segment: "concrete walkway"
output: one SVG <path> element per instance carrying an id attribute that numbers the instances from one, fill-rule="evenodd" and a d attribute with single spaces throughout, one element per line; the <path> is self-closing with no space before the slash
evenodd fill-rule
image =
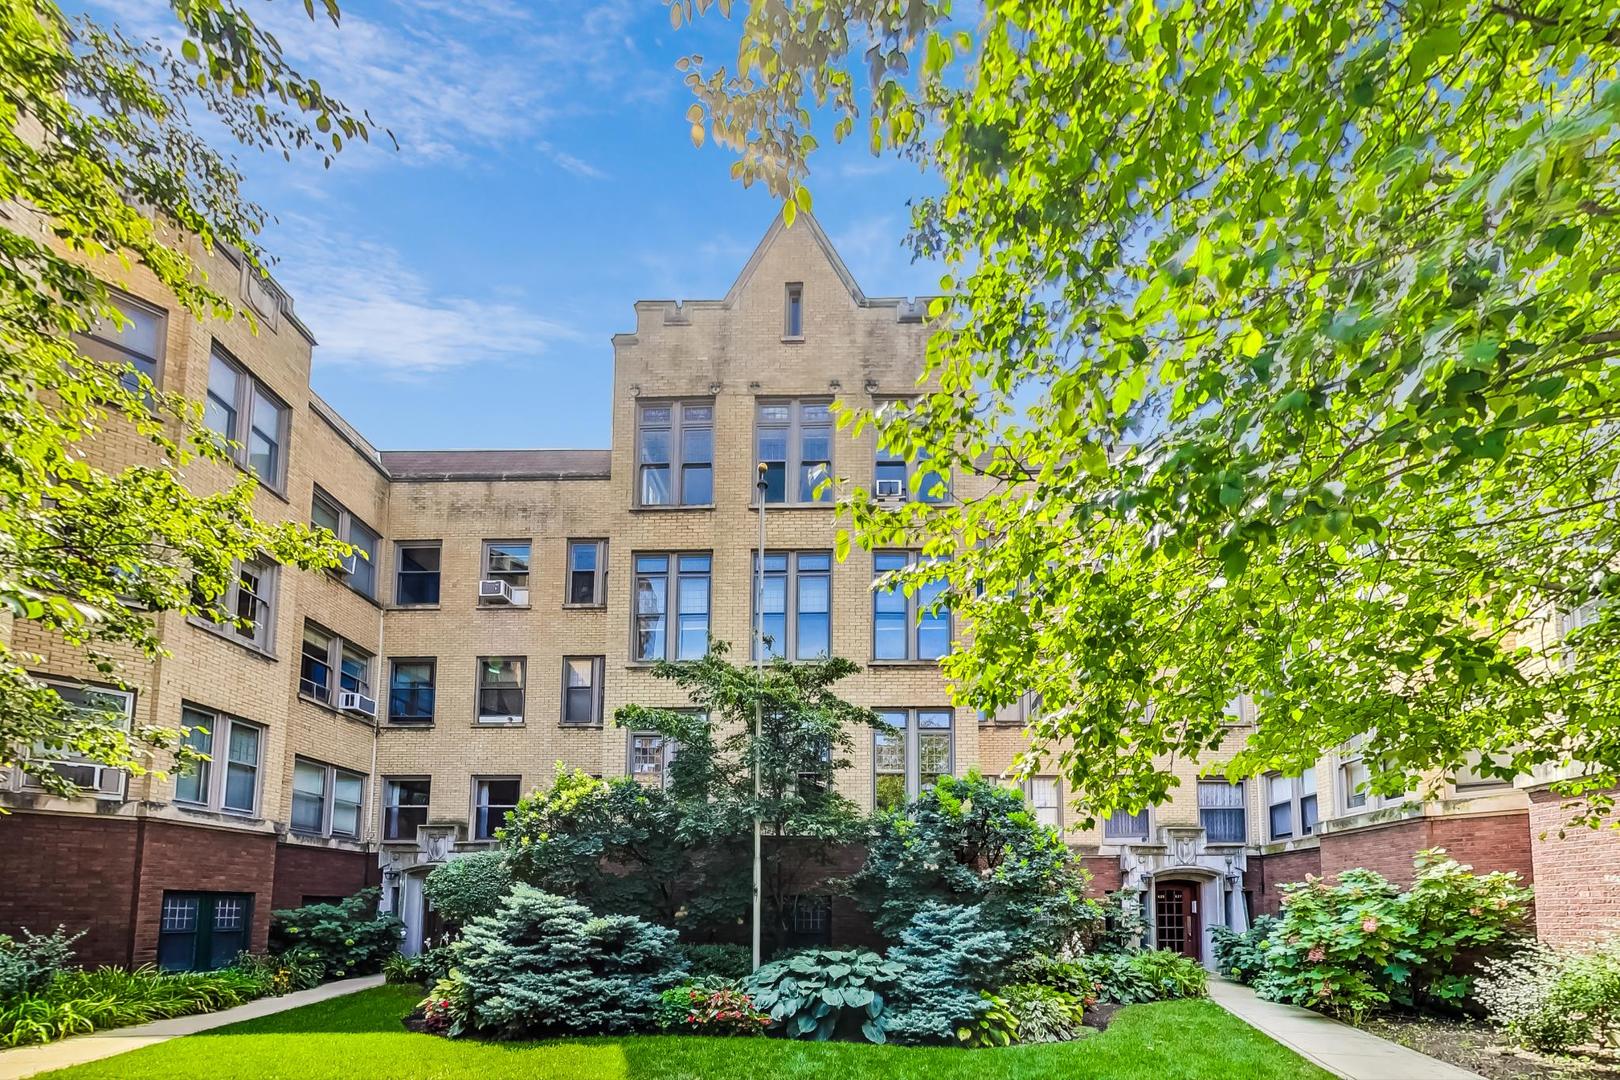
<path id="1" fill-rule="evenodd" d="M 1212 978 L 1209 985 L 1210 998 L 1234 1015 L 1315 1064 L 1345 1080 L 1483 1080 L 1476 1073 L 1454 1066 L 1307 1009 L 1262 1000 L 1249 988 L 1233 982 Z"/>
<path id="2" fill-rule="evenodd" d="M 313 989 L 260 999 L 218 1012 L 178 1017 L 130 1027 L 111 1029 L 47 1044 L 0 1050 L 0 1080 L 15 1080 L 112 1056 L 179 1037 L 277 1013 L 382 985 L 382 976 L 370 976 L 327 983 Z"/>

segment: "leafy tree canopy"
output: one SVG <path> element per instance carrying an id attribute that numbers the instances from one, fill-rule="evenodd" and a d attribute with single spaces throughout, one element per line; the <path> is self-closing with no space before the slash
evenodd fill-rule
<path id="1" fill-rule="evenodd" d="M 681 62 L 697 98 L 690 119 L 740 155 L 733 174 L 802 207 L 817 122 L 937 171 L 945 193 L 916 205 L 915 249 L 948 265 L 927 364 L 936 390 L 877 419 L 886 447 L 927 456 L 966 496 L 954 505 L 880 509 L 859 490 L 852 497 L 853 533 L 869 547 L 913 539 L 951 560 L 919 571 L 943 576 L 969 635 L 945 664 L 968 704 L 989 710 L 1038 692 L 1035 756 L 1051 755 L 1097 812 L 1161 801 L 1174 783 L 1163 758 L 1206 756 L 1225 736 L 1223 705 L 1241 691 L 1258 701 L 1258 726 L 1229 772 L 1297 771 L 1342 742 L 1363 735 L 1374 790 L 1393 794 L 1480 751 L 1499 776 L 1573 762 L 1586 774 L 1563 789 L 1604 788 L 1620 777 L 1620 603 L 1616 561 L 1620 396 L 1616 123 L 1620 118 L 1620 5 L 1613 0 L 1329 0 L 1300 6 L 1240 0 L 1007 0 L 986 5 L 976 26 L 952 23 L 949 0 L 842 0 L 813 4 L 751 3 L 734 69 Z M 1608 604 L 1568 641 L 1577 663 L 1535 660 L 1548 619 L 1595 602 Z M 675 0 L 683 17 L 709 3 Z"/>
<path id="2" fill-rule="evenodd" d="M 331 159 L 346 139 L 369 138 L 369 120 L 354 115 L 283 61 L 279 47 L 233 0 L 174 0 L 179 53 L 155 42 L 134 43 L 86 18 L 70 20 L 50 0 L 0 1 L 0 198 L 10 210 L 0 218 L 0 601 L 11 615 L 85 648 L 105 672 L 116 674 L 108 655 L 122 647 L 153 658 L 162 650 L 153 614 L 168 610 L 228 619 L 217 607 L 238 561 L 263 552 L 287 565 L 331 566 L 347 548 L 298 524 L 269 526 L 252 515 L 253 479 L 244 476 L 224 491 L 198 495 L 183 483 L 183 466 L 198 459 L 227 461 L 220 437 L 201 429 L 199 409 L 129 370 L 116 370 L 83 354 L 74 335 L 125 323 L 98 274 L 142 266 L 194 317 L 247 317 L 234 298 L 210 285 L 191 255 L 192 246 L 235 249 L 260 271 L 264 261 L 255 240 L 265 214 L 243 196 L 238 169 L 199 135 L 190 118 L 202 114 L 244 146 L 284 153 L 307 150 Z M 26 672 L 35 657 L 0 644 L 0 770 L 21 764 L 30 754 L 47 758 L 76 755 L 140 772 L 145 752 L 115 718 L 96 709 L 71 708 Z M 151 444 L 146 460 L 111 471 L 96 463 L 95 438 L 110 427 L 126 427 Z M 39 781 L 64 794 L 73 786 L 54 772 L 42 771 Z M 173 743 L 174 731 L 137 732 L 152 743 Z M 338 8 L 328 1 L 324 12 L 335 24 Z"/>

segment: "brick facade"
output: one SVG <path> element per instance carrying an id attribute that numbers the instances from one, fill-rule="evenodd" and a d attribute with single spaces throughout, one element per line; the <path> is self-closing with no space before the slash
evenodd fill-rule
<path id="1" fill-rule="evenodd" d="M 1483 873 L 1499 870 L 1517 872 L 1526 884 L 1534 883 L 1528 815 L 1522 811 L 1465 817 L 1422 816 L 1343 831 L 1329 831 L 1321 837 L 1320 866 L 1323 876 L 1332 876 L 1354 867 L 1373 869 L 1401 887 L 1412 881 L 1412 857 L 1417 851 L 1442 847 L 1453 857 Z"/>
<path id="2" fill-rule="evenodd" d="M 1528 835 L 1537 888 L 1536 912 L 1538 936 L 1553 944 L 1567 944 L 1591 940 L 1620 930 L 1620 834 L 1611 828 L 1563 827 L 1572 814 L 1562 798 L 1545 789 L 1532 791 Z"/>
<path id="3" fill-rule="evenodd" d="M 75 947 L 77 958 L 87 965 L 129 965 L 132 961 L 133 889 L 138 863 L 137 823 L 132 820 L 98 820 L 90 816 L 37 814 L 15 811 L 0 820 L 0 841 L 6 853 L 0 899 L 0 932 L 14 932 L 23 928 L 43 933 L 62 925 L 70 932 L 86 931 Z"/>
<path id="4" fill-rule="evenodd" d="M 283 842 L 276 845 L 272 905 L 275 910 L 297 907 L 321 899 L 340 898 L 379 884 L 380 874 L 375 857 L 367 852 L 302 844 L 294 842 Z"/>
<path id="5" fill-rule="evenodd" d="M 1244 873 L 1243 884 L 1254 916 L 1280 914 L 1282 894 L 1280 885 L 1301 881 L 1311 875 L 1320 876 L 1322 869 L 1322 856 L 1319 848 L 1315 846 L 1288 851 L 1250 856 Z"/>

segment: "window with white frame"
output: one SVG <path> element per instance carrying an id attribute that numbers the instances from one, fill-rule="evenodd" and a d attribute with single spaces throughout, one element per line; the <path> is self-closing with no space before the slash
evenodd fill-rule
<path id="1" fill-rule="evenodd" d="M 88 759 L 71 748 L 35 745 L 21 776 L 23 786 L 33 788 L 41 786 L 34 777 L 50 772 L 73 784 L 82 795 L 102 799 L 119 799 L 124 795 L 126 776 L 123 770 L 111 768 Z M 134 693 L 75 682 L 44 679 L 43 683 L 56 693 L 68 711 L 83 723 L 117 728 L 127 732 L 130 728 L 134 704 Z"/>
<path id="2" fill-rule="evenodd" d="M 175 801 L 183 806 L 240 814 L 254 814 L 259 806 L 261 756 L 264 737 L 264 727 L 218 711 L 186 703 L 182 709 L 182 725 L 189 729 L 184 741 L 187 746 L 209 756 L 210 760 L 192 762 L 180 767 L 175 782 Z"/>
<path id="3" fill-rule="evenodd" d="M 353 590 L 369 598 L 375 598 L 376 590 L 379 535 L 317 486 L 312 497 L 311 521 L 313 525 L 327 530 L 356 550 L 335 570 Z"/>
<path id="4" fill-rule="evenodd" d="M 473 780 L 474 800 L 472 826 L 472 838 L 477 841 L 495 840 L 495 832 L 504 825 L 506 815 L 515 808 L 520 796 L 520 779 L 515 777 L 484 777 Z"/>
<path id="5" fill-rule="evenodd" d="M 804 336 L 804 288 L 801 282 L 792 282 L 785 285 L 783 338 L 790 340 L 802 340 Z"/>
<path id="6" fill-rule="evenodd" d="M 1104 836 L 1106 840 L 1114 842 L 1145 841 L 1149 833 L 1149 811 L 1145 808 L 1135 813 L 1124 810 L 1115 810 L 1104 822 Z"/>
<path id="7" fill-rule="evenodd" d="M 286 470 L 286 448 L 290 410 L 216 343 L 211 354 L 210 375 L 204 413 L 205 425 L 238 445 L 229 451 L 240 466 L 255 473 L 262 482 L 278 491 L 283 490 Z"/>
<path id="8" fill-rule="evenodd" d="M 166 330 L 166 314 L 161 310 L 122 293 L 109 291 L 108 301 L 122 316 L 121 321 L 101 317 L 84 335 L 75 335 L 82 354 L 114 367 L 124 369 L 123 381 L 132 391 L 139 388 L 139 375 L 145 375 L 154 385 L 158 384 Z"/>
<path id="9" fill-rule="evenodd" d="M 830 400 L 761 401 L 756 408 L 756 459 L 765 466 L 765 503 L 807 504 L 830 503 L 833 498 L 831 479 L 833 424 Z"/>
<path id="10" fill-rule="evenodd" d="M 215 600 L 199 598 L 204 620 L 220 633 L 256 650 L 268 652 L 273 648 L 275 612 L 279 566 L 267 560 L 255 559 L 237 564 L 223 594 Z"/>
<path id="11" fill-rule="evenodd" d="M 1035 776 L 1027 779 L 1024 784 L 1024 794 L 1036 819 L 1040 824 L 1052 828 L 1061 828 L 1061 805 L 1059 794 L 1058 779 L 1054 776 Z"/>
<path id="12" fill-rule="evenodd" d="M 1270 840 L 1277 841 L 1312 835 L 1316 832 L 1319 819 L 1314 765 L 1295 777 L 1273 772 L 1264 777 L 1267 802 L 1268 834 Z"/>
<path id="13" fill-rule="evenodd" d="M 765 656 L 808 660 L 830 656 L 830 579 L 832 558 L 829 552 L 768 552 L 764 558 L 762 616 L 755 612 L 764 637 Z M 754 655 L 759 655 L 760 643 L 756 641 Z M 758 590 L 751 588 L 750 592 L 757 597 Z"/>
<path id="14" fill-rule="evenodd" d="M 1599 618 L 1604 601 L 1601 597 L 1588 601 L 1559 615 L 1559 632 L 1561 641 L 1581 631 L 1595 623 Z M 1577 651 L 1573 643 L 1564 641 L 1562 652 L 1562 660 L 1565 668 L 1573 668 L 1578 660 Z"/>
<path id="15" fill-rule="evenodd" d="M 440 598 L 441 543 L 436 541 L 421 541 L 398 544 L 396 550 L 396 577 L 395 604 L 399 606 L 425 607 L 439 605 Z"/>
<path id="16" fill-rule="evenodd" d="M 1025 727 L 1037 717 L 1041 699 L 1037 692 L 1031 691 L 1020 696 L 1017 700 L 993 713 L 980 711 L 980 722 L 1004 726 Z"/>
<path id="17" fill-rule="evenodd" d="M 632 658 L 638 662 L 697 659 L 708 653 L 711 559 L 708 553 L 680 554 L 642 554 L 635 555 L 634 617 Z M 670 629 L 672 595 L 674 628 Z"/>
<path id="18" fill-rule="evenodd" d="M 296 832 L 309 835 L 357 838 L 360 834 L 360 819 L 364 795 L 365 777 L 361 773 L 299 757 L 294 762 L 290 827 Z"/>
<path id="19" fill-rule="evenodd" d="M 952 711 L 947 708 L 876 709 L 878 717 L 893 730 L 874 732 L 874 803 L 879 810 L 901 809 L 937 781 L 940 776 L 949 774 L 953 768 Z"/>
<path id="20" fill-rule="evenodd" d="M 430 801 L 431 779 L 423 777 L 393 777 L 384 779 L 383 820 L 383 840 L 388 841 L 414 841 L 419 827 L 426 825 Z"/>
<path id="21" fill-rule="evenodd" d="M 891 580 L 887 585 L 875 585 L 873 607 L 873 655 L 875 660 L 914 661 L 939 659 L 950 651 L 952 628 L 950 610 L 941 600 L 947 587 L 943 580 L 935 580 L 917 585 L 908 595 L 900 582 Z M 874 554 L 874 581 L 882 582 L 888 575 L 918 564 L 919 556 L 913 552 L 880 551 Z"/>
<path id="22" fill-rule="evenodd" d="M 485 541 L 483 552 L 482 579 L 506 582 L 511 592 L 511 604 L 519 606 L 527 605 L 529 601 L 528 591 L 532 544 L 528 541 Z M 480 594 L 480 604 L 497 605 L 497 599 Z"/>
<path id="23" fill-rule="evenodd" d="M 1354 812 L 1401 804 L 1404 800 L 1404 795 L 1385 796 L 1370 791 L 1372 770 L 1362 751 L 1364 736 L 1358 735 L 1348 741 L 1338 754 L 1338 766 L 1336 771 L 1340 806 L 1345 812 Z"/>
<path id="24" fill-rule="evenodd" d="M 523 722 L 525 689 L 526 657 L 480 657 L 477 663 L 478 689 L 478 723 L 513 724 Z"/>
<path id="25" fill-rule="evenodd" d="M 677 750 L 677 743 L 656 732 L 638 731 L 631 733 L 629 759 L 631 776 L 637 780 L 652 786 L 666 787 L 670 780 L 670 768 Z"/>
<path id="26" fill-rule="evenodd" d="M 714 440 L 714 404 L 711 400 L 643 404 L 639 407 L 637 436 L 638 460 L 636 504 L 643 507 L 676 506 L 708 506 L 713 504 Z"/>
<path id="27" fill-rule="evenodd" d="M 568 545 L 568 578 L 566 603 L 571 606 L 599 607 L 606 604 L 607 540 L 569 540 Z"/>
<path id="28" fill-rule="evenodd" d="M 572 656 L 563 658 L 563 688 L 562 723 L 566 726 L 600 726 L 603 721 L 603 707 L 602 688 L 605 660 L 604 656 Z"/>
<path id="29" fill-rule="evenodd" d="M 370 677 L 373 655 L 353 643 L 311 622 L 306 621 L 300 659 L 300 693 L 321 703 L 336 706 L 338 701 L 336 695 L 344 691 L 372 697 Z"/>
<path id="30" fill-rule="evenodd" d="M 1205 833 L 1207 842 L 1213 844 L 1241 844 L 1247 841 L 1247 822 L 1244 783 L 1240 781 L 1234 783 L 1216 779 L 1198 781 L 1199 822 Z"/>
<path id="31" fill-rule="evenodd" d="M 1486 770 L 1486 765 L 1493 762 L 1482 751 L 1472 750 L 1465 753 L 1465 765 L 1455 770 L 1453 777 L 1453 785 L 1459 795 L 1472 795 L 1492 791 L 1512 788 L 1512 781 L 1503 779 Z"/>

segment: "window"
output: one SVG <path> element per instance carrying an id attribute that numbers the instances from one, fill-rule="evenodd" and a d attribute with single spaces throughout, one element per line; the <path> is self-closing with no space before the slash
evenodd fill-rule
<path id="1" fill-rule="evenodd" d="M 1269 840 L 1277 841 L 1314 834 L 1319 820 L 1316 793 L 1314 766 L 1297 776 L 1289 777 L 1274 772 L 1265 777 L 1267 797 Z"/>
<path id="2" fill-rule="evenodd" d="M 527 541 L 487 541 L 484 546 L 483 579 L 506 582 L 511 591 L 511 605 L 528 605 L 528 590 L 531 550 L 531 544 Z M 479 602 L 488 604 L 497 602 L 492 598 L 482 596 L 482 589 Z"/>
<path id="3" fill-rule="evenodd" d="M 504 825 L 506 815 L 514 809 L 519 799 L 520 779 L 508 777 L 504 778 L 474 778 L 473 840 L 486 841 L 495 839 L 495 831 Z"/>
<path id="4" fill-rule="evenodd" d="M 876 660 L 914 661 L 938 659 L 950 651 L 951 619 L 949 609 L 940 602 L 945 590 L 945 581 L 937 580 L 917 585 L 909 596 L 898 582 L 886 587 L 874 587 L 873 655 Z M 874 555 L 874 575 L 880 581 L 885 575 L 919 565 L 919 558 L 914 552 L 879 552 Z"/>
<path id="5" fill-rule="evenodd" d="M 487 657 L 478 659 L 478 723 L 514 724 L 523 722 L 526 659 L 522 657 Z"/>
<path id="6" fill-rule="evenodd" d="M 255 473 L 261 481 L 277 491 L 282 490 L 285 473 L 285 448 L 290 410 L 216 344 L 211 355 L 210 376 L 204 414 L 206 425 L 238 445 L 230 451 L 238 465 Z"/>
<path id="7" fill-rule="evenodd" d="M 570 540 L 568 546 L 568 591 L 566 604 L 578 606 L 603 606 L 606 602 L 605 580 L 606 574 L 606 540 Z"/>
<path id="8" fill-rule="evenodd" d="M 200 598 L 206 620 L 218 631 L 247 646 L 266 652 L 272 649 L 276 593 L 277 565 L 266 560 L 251 560 L 238 565 L 222 596 L 215 601 Z"/>
<path id="9" fill-rule="evenodd" d="M 670 780 L 669 767 L 674 758 L 676 747 L 674 742 L 655 732 L 642 731 L 631 734 L 630 755 L 630 774 L 637 780 L 658 787 L 667 786 Z"/>
<path id="10" fill-rule="evenodd" d="M 439 542 L 400 543 L 397 548 L 395 604 L 401 606 L 437 606 L 440 601 L 440 580 L 441 546 Z"/>
<path id="11" fill-rule="evenodd" d="M 783 336 L 788 339 L 802 339 L 804 335 L 804 326 L 803 322 L 804 308 L 803 287 L 802 283 L 788 283 L 785 288 L 784 331 Z"/>
<path id="12" fill-rule="evenodd" d="M 160 968 L 171 971 L 214 970 L 228 966 L 251 944 L 253 896 L 249 894 L 166 892 L 162 899 L 157 960 Z"/>
<path id="13" fill-rule="evenodd" d="M 1340 753 L 1337 774 L 1343 809 L 1348 812 L 1372 809 L 1399 804 L 1404 801 L 1404 795 L 1386 796 L 1370 792 L 1371 769 L 1362 752 L 1363 736 L 1357 735 L 1347 742 Z"/>
<path id="14" fill-rule="evenodd" d="M 352 589 L 367 597 L 375 598 L 379 535 L 318 487 L 314 491 L 312 502 L 311 521 L 313 525 L 327 530 L 356 549 L 336 571 Z"/>
<path id="15" fill-rule="evenodd" d="M 118 368 L 128 368 L 122 377 L 126 386 L 133 390 L 139 389 L 139 375 L 144 375 L 154 384 L 158 383 L 166 329 L 166 316 L 161 310 L 120 293 L 110 292 L 107 300 L 124 316 L 120 325 L 109 319 L 100 319 L 83 335 L 77 336 L 77 342 L 84 355 Z"/>
<path id="16" fill-rule="evenodd" d="M 1487 758 L 1481 751 L 1474 750 L 1466 752 L 1466 764 L 1454 772 L 1453 779 L 1454 786 L 1459 794 L 1471 794 L 1513 787 L 1512 782 L 1482 771 Z"/>
<path id="17" fill-rule="evenodd" d="M 765 465 L 765 502 L 770 503 L 814 504 L 831 502 L 833 493 L 830 481 L 833 425 L 829 401 L 796 401 L 764 402 L 758 404 L 756 426 L 756 459 Z"/>
<path id="18" fill-rule="evenodd" d="M 391 723 L 432 723 L 434 718 L 436 663 L 434 659 L 394 659 L 391 665 L 389 693 L 388 718 Z"/>
<path id="19" fill-rule="evenodd" d="M 1115 841 L 1146 840 L 1149 832 L 1149 819 L 1147 809 L 1133 814 L 1124 810 L 1115 811 L 1106 820 L 1104 826 L 1104 836 L 1106 840 Z"/>
<path id="20" fill-rule="evenodd" d="M 1599 597 L 1560 614 L 1558 618 L 1560 639 L 1566 638 L 1571 634 L 1583 630 L 1597 622 L 1605 600 Z M 1578 659 L 1576 646 L 1572 643 L 1564 642 L 1561 658 L 1566 669 L 1574 668 Z"/>
<path id="21" fill-rule="evenodd" d="M 605 657 L 580 656 L 563 658 L 563 686 L 562 723 L 567 726 L 599 726 L 603 723 L 601 686 L 605 662 Z"/>
<path id="22" fill-rule="evenodd" d="M 313 835 L 358 838 L 365 777 L 359 773 L 301 758 L 295 758 L 292 791 L 291 826 L 293 831 Z"/>
<path id="23" fill-rule="evenodd" d="M 75 785 L 83 795 L 106 799 L 121 799 L 125 788 L 125 773 L 88 760 L 70 748 L 36 746 L 23 775 L 24 786 L 38 786 L 29 779 L 29 773 L 39 774 L 49 770 Z M 43 680 L 60 697 L 69 711 L 94 722 L 129 730 L 135 696 L 129 692 L 74 683 Z"/>
<path id="24" fill-rule="evenodd" d="M 981 710 L 979 717 L 981 723 L 1022 727 L 1026 726 L 1038 716 L 1041 700 L 1040 693 L 1032 691 L 1024 694 L 1013 702 L 999 709 L 993 714 Z"/>
<path id="25" fill-rule="evenodd" d="M 704 401 L 642 405 L 638 413 L 638 468 L 637 505 L 645 507 L 678 505 L 687 506 L 707 506 L 713 504 L 713 441 L 714 403 Z"/>
<path id="26" fill-rule="evenodd" d="M 790 903 L 788 940 L 792 947 L 816 947 L 831 945 L 831 916 L 832 898 L 827 895 L 798 895 L 791 898 Z"/>
<path id="27" fill-rule="evenodd" d="M 947 709 L 879 709 L 876 715 L 895 730 L 875 732 L 875 805 L 879 810 L 899 809 L 935 783 L 940 776 L 950 773 L 952 768 L 951 710 Z"/>
<path id="28" fill-rule="evenodd" d="M 762 626 L 766 655 L 772 657 L 790 656 L 796 659 L 813 659 L 830 655 L 830 588 L 831 554 L 826 552 L 767 552 L 764 559 L 762 620 L 756 611 L 756 623 Z M 761 643 L 755 642 L 754 656 L 758 656 Z M 755 573 L 759 569 L 756 555 Z"/>
<path id="29" fill-rule="evenodd" d="M 637 554 L 633 560 L 636 572 L 633 658 L 638 661 L 701 659 L 708 651 L 711 558 L 708 554 Z M 669 632 L 670 594 L 675 596 L 674 632 Z"/>
<path id="30" fill-rule="evenodd" d="M 372 655 L 343 638 L 306 621 L 301 651 L 299 692 L 304 696 L 334 707 L 338 704 L 337 694 L 343 691 L 371 697 L 370 674 Z"/>
<path id="31" fill-rule="evenodd" d="M 182 725 L 190 729 L 185 739 L 188 746 L 211 757 L 210 761 L 196 762 L 182 769 L 176 779 L 175 801 L 198 808 L 245 814 L 254 814 L 258 806 L 260 762 L 264 728 L 220 712 L 188 704 L 182 707 Z"/>
<path id="32" fill-rule="evenodd" d="M 1243 844 L 1247 839 L 1244 787 L 1242 782 L 1232 783 L 1222 780 L 1199 780 L 1198 788 L 1199 822 L 1205 832 L 1207 842 L 1213 844 Z"/>
<path id="33" fill-rule="evenodd" d="M 1037 821 L 1042 825 L 1052 828 L 1060 828 L 1060 804 L 1057 778 L 1050 776 L 1036 776 L 1025 781 L 1025 796 Z"/>
<path id="34" fill-rule="evenodd" d="M 426 824 L 430 797 L 431 780 L 424 778 L 389 778 L 384 780 L 383 840 L 388 841 L 415 841 L 417 828 Z"/>
<path id="35" fill-rule="evenodd" d="M 945 477 L 928 466 L 926 454 L 911 462 L 899 453 L 884 446 L 880 437 L 876 450 L 874 471 L 875 489 L 874 494 L 880 498 L 914 500 L 926 503 L 941 503 L 950 500 L 949 487 Z"/>

